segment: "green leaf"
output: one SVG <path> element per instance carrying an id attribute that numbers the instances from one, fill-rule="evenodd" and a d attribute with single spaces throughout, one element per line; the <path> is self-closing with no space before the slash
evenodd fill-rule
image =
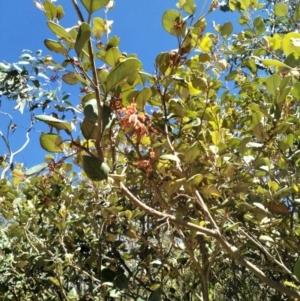
<path id="1" fill-rule="evenodd" d="M 265 25 L 262 17 L 260 16 L 259 16 L 254 20 L 253 24 L 255 27 L 256 36 L 257 35 L 259 35 L 265 32 Z"/>
<path id="2" fill-rule="evenodd" d="M 170 9 L 171 10 L 168 10 L 163 14 L 162 21 L 163 26 L 166 31 L 171 34 L 176 36 L 180 36 L 182 31 L 181 29 L 175 27 L 174 24 L 180 24 L 184 21 L 182 21 L 182 17 L 180 13 L 178 11 Z"/>
<path id="3" fill-rule="evenodd" d="M 195 13 L 197 6 L 194 0 L 179 0 L 179 2 L 177 6 L 177 7 L 181 8 L 188 14 L 193 15 Z"/>
<path id="4" fill-rule="evenodd" d="M 114 280 L 114 283 L 117 288 L 121 290 L 129 288 L 128 287 L 129 281 L 127 277 L 122 273 L 118 275 L 117 275 Z"/>
<path id="5" fill-rule="evenodd" d="M 102 281 L 105 282 L 113 282 L 116 275 L 116 273 L 110 269 L 109 268 L 105 268 L 101 271 Z"/>
<path id="6" fill-rule="evenodd" d="M 45 1 L 43 4 L 45 12 L 46 17 L 50 20 L 54 20 L 56 18 L 57 14 L 57 9 L 55 5 L 51 2 L 49 1 Z"/>
<path id="7" fill-rule="evenodd" d="M 213 44 L 211 39 L 209 39 L 211 38 L 207 36 L 203 38 L 202 39 L 200 43 L 200 46 L 203 51 L 206 52 L 210 52 L 212 48 Z"/>
<path id="8" fill-rule="evenodd" d="M 115 67 L 119 62 L 120 57 L 122 57 L 122 55 L 119 49 L 115 47 L 111 47 L 105 54 L 105 60 L 111 67 Z"/>
<path id="9" fill-rule="evenodd" d="M 149 87 L 145 87 L 138 93 L 136 98 L 135 99 L 136 105 L 137 103 L 137 108 L 139 111 L 143 111 L 145 110 L 145 106 L 146 104 L 150 99 L 152 95 L 152 91 Z"/>
<path id="10" fill-rule="evenodd" d="M 78 300 L 78 294 L 75 288 L 72 288 L 68 293 L 67 295 L 68 299 L 68 300 L 73 301 Z"/>
<path id="11" fill-rule="evenodd" d="M 266 83 L 266 87 L 268 91 L 269 92 L 274 96 L 278 95 L 279 91 L 279 87 L 280 83 L 281 80 L 279 75 L 275 74 L 274 74 L 267 78 Z"/>
<path id="12" fill-rule="evenodd" d="M 235 70 L 231 72 L 225 77 L 226 82 L 227 81 L 235 80 L 239 73 L 237 73 L 239 72 Z"/>
<path id="13" fill-rule="evenodd" d="M 110 91 L 115 87 L 122 82 L 126 80 L 126 81 L 129 85 L 133 84 L 136 78 L 138 73 L 142 66 L 142 64 L 138 59 L 134 58 L 128 58 L 122 62 L 115 67 L 109 74 L 107 78 L 106 85 L 106 93 Z"/>
<path id="14" fill-rule="evenodd" d="M 59 42 L 53 40 L 47 39 L 44 42 L 45 46 L 51 51 L 58 53 L 60 53 L 64 55 L 66 55 L 68 54 L 67 50 L 63 44 Z"/>
<path id="15" fill-rule="evenodd" d="M 60 20 L 64 17 L 65 13 L 63 9 L 62 5 L 59 5 L 55 8 L 57 8 L 57 13 L 56 17 L 59 21 Z"/>
<path id="16" fill-rule="evenodd" d="M 271 59 L 264 59 L 266 60 L 262 60 L 262 64 L 266 66 L 267 67 L 280 67 L 289 68 L 289 66 L 282 62 L 277 60 Z"/>
<path id="17" fill-rule="evenodd" d="M 91 180 L 96 181 L 100 181 L 106 179 L 107 179 L 109 172 L 109 166 L 104 162 L 99 159 L 99 158 L 87 156 L 83 156 L 83 169 L 86 174 Z"/>
<path id="18" fill-rule="evenodd" d="M 274 7 L 274 12 L 276 16 L 280 17 L 284 17 L 288 15 L 288 8 L 287 4 L 286 4 L 282 2 L 281 3 L 277 3 Z"/>
<path id="19" fill-rule="evenodd" d="M 116 117 L 114 112 L 113 112 L 109 106 L 104 105 L 102 109 L 103 128 L 105 130 L 110 129 L 113 124 L 115 120 Z"/>
<path id="20" fill-rule="evenodd" d="M 42 148 L 49 152 L 59 153 L 63 152 L 63 141 L 61 137 L 59 135 L 50 133 L 42 133 L 40 137 L 40 144 Z"/>
<path id="21" fill-rule="evenodd" d="M 85 85 L 87 86 L 88 84 L 80 75 L 74 72 L 68 72 L 68 73 L 63 75 L 62 78 L 62 80 L 66 83 L 70 85 L 74 85 L 80 82 Z"/>
<path id="22" fill-rule="evenodd" d="M 161 160 L 165 160 L 174 161 L 180 163 L 180 161 L 178 157 L 174 155 L 170 154 L 168 154 L 160 156 L 159 160 L 160 159 Z"/>
<path id="23" fill-rule="evenodd" d="M 36 165 L 28 169 L 23 173 L 25 174 L 23 175 L 30 176 L 43 170 L 47 167 L 48 167 L 48 164 L 46 163 L 43 163 Z"/>
<path id="24" fill-rule="evenodd" d="M 297 4 L 297 5 L 294 11 L 294 21 L 297 22 L 300 20 L 300 4 Z"/>
<path id="25" fill-rule="evenodd" d="M 89 13 L 91 14 L 96 11 L 100 9 L 108 4 L 110 0 L 80 0 L 81 2 Z"/>
<path id="26" fill-rule="evenodd" d="M 67 122 L 59 119 L 52 116 L 40 115 L 38 115 L 34 117 L 36 118 L 36 119 L 44 122 L 50 126 L 55 128 L 58 130 L 65 130 L 69 132 L 73 131 L 72 130 L 71 124 L 70 124 Z"/>
<path id="27" fill-rule="evenodd" d="M 159 54 L 158 54 L 155 61 L 156 66 L 162 74 L 165 74 L 170 65 L 170 53 L 168 52 L 164 52 Z"/>
<path id="28" fill-rule="evenodd" d="M 80 57 L 82 50 L 86 44 L 89 40 L 91 35 L 91 29 L 88 23 L 83 22 L 80 26 L 75 44 L 75 50 L 78 57 Z"/>
<path id="29" fill-rule="evenodd" d="M 291 33 L 286 34 L 283 40 L 283 50 L 285 55 L 288 56 L 291 54 L 293 54 L 296 59 L 298 59 L 300 55 L 300 33 L 293 32 Z"/>
<path id="30" fill-rule="evenodd" d="M 70 41 L 72 41 L 72 39 L 70 35 L 63 27 L 56 23 L 51 21 L 48 21 L 47 24 L 51 31 L 60 38 L 63 39 Z"/>
<path id="31" fill-rule="evenodd" d="M 94 123 L 96 123 L 98 120 L 98 112 L 97 103 L 96 99 L 92 99 L 85 103 L 84 109 L 84 113 L 85 117 L 89 119 Z"/>
<path id="32" fill-rule="evenodd" d="M 233 31 L 233 26 L 231 22 L 229 22 L 225 23 L 225 24 L 221 26 L 220 32 L 222 36 L 222 37 L 227 38 Z"/>
<path id="33" fill-rule="evenodd" d="M 159 288 L 158 288 L 150 294 L 150 296 L 148 300 L 149 301 L 161 301 L 162 299 L 162 290 L 160 286 Z"/>
<path id="34" fill-rule="evenodd" d="M 219 132 L 217 131 L 213 131 L 211 135 L 212 135 L 212 141 L 215 146 L 217 146 L 221 141 L 221 136 Z"/>
<path id="35" fill-rule="evenodd" d="M 299 257 L 295 264 L 293 270 L 293 272 L 299 281 L 300 281 L 300 259 Z"/>
<path id="36" fill-rule="evenodd" d="M 95 140 L 97 139 L 98 131 L 98 126 L 92 121 L 88 118 L 85 117 L 80 127 L 81 129 L 82 134 L 86 140 Z"/>
<path id="37" fill-rule="evenodd" d="M 300 82 L 296 82 L 293 86 L 291 90 L 291 93 L 295 98 L 300 99 Z"/>

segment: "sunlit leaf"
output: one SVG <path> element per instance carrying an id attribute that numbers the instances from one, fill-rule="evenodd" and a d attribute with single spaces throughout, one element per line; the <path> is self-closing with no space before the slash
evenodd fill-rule
<path id="1" fill-rule="evenodd" d="M 61 137 L 59 135 L 50 133 L 42 133 L 40 137 L 40 144 L 42 148 L 49 152 L 59 153 L 63 152 L 63 141 Z"/>
<path id="2" fill-rule="evenodd" d="M 102 8 L 108 4 L 110 0 L 80 0 L 81 2 L 89 13 L 92 13 Z"/>

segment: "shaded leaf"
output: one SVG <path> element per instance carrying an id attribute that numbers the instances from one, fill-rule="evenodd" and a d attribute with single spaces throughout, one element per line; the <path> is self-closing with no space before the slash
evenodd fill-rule
<path id="1" fill-rule="evenodd" d="M 78 57 L 80 57 L 82 50 L 89 40 L 91 35 L 91 29 L 88 23 L 83 22 L 80 26 L 75 44 L 75 50 Z"/>
<path id="2" fill-rule="evenodd" d="M 109 172 L 109 167 L 106 163 L 95 157 L 85 156 L 83 156 L 83 169 L 86 174 L 91 180 L 96 181 L 100 181 L 106 179 L 107 179 Z"/>

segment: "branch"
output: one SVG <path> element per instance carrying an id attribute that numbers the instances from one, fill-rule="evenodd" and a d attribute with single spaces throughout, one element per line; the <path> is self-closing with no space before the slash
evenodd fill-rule
<path id="1" fill-rule="evenodd" d="M 119 187 L 122 193 L 129 198 L 132 203 L 149 214 L 156 217 L 160 218 L 164 218 L 169 220 L 175 224 L 182 226 L 186 228 L 198 231 L 204 234 L 215 238 L 220 244 L 223 248 L 231 257 L 242 265 L 250 270 L 256 276 L 262 281 L 269 286 L 291 297 L 300 298 L 300 293 L 287 287 L 282 284 L 271 279 L 267 277 L 265 273 L 256 266 L 249 261 L 244 258 L 239 252 L 238 254 L 237 248 L 229 244 L 224 236 L 221 235 L 215 222 L 208 210 L 205 204 L 204 204 L 208 214 L 207 216 L 214 227 L 217 227 L 213 230 L 198 226 L 186 221 L 177 219 L 177 218 L 171 215 L 160 212 L 146 205 L 133 195 L 123 183 L 119 183 Z"/>
<path id="2" fill-rule="evenodd" d="M 133 204 L 146 212 L 152 216 L 155 216 L 162 219 L 167 219 L 171 221 L 175 224 L 194 230 L 201 232 L 202 234 L 217 238 L 217 233 L 213 230 L 202 227 L 183 220 L 178 219 L 172 215 L 160 212 L 148 206 L 142 202 L 130 192 L 128 188 L 122 183 L 120 181 L 119 186 L 119 187 L 121 191 Z"/>

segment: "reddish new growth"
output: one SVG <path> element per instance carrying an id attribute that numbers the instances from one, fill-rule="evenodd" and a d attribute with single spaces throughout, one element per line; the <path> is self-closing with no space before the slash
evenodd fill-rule
<path id="1" fill-rule="evenodd" d="M 140 160 L 137 164 L 137 168 L 145 171 L 148 177 L 150 174 L 153 170 L 153 162 L 155 158 L 155 151 L 154 153 L 153 148 L 151 148 L 149 154 L 150 159 L 148 160 Z"/>
<path id="2" fill-rule="evenodd" d="M 135 103 L 131 103 L 127 108 L 122 108 L 120 111 L 121 118 L 120 119 L 120 123 L 123 131 L 129 128 L 133 128 L 134 130 L 134 135 L 140 138 L 148 133 L 147 125 L 149 125 L 149 121 L 150 121 L 148 116 L 142 113 L 138 113 Z"/>

